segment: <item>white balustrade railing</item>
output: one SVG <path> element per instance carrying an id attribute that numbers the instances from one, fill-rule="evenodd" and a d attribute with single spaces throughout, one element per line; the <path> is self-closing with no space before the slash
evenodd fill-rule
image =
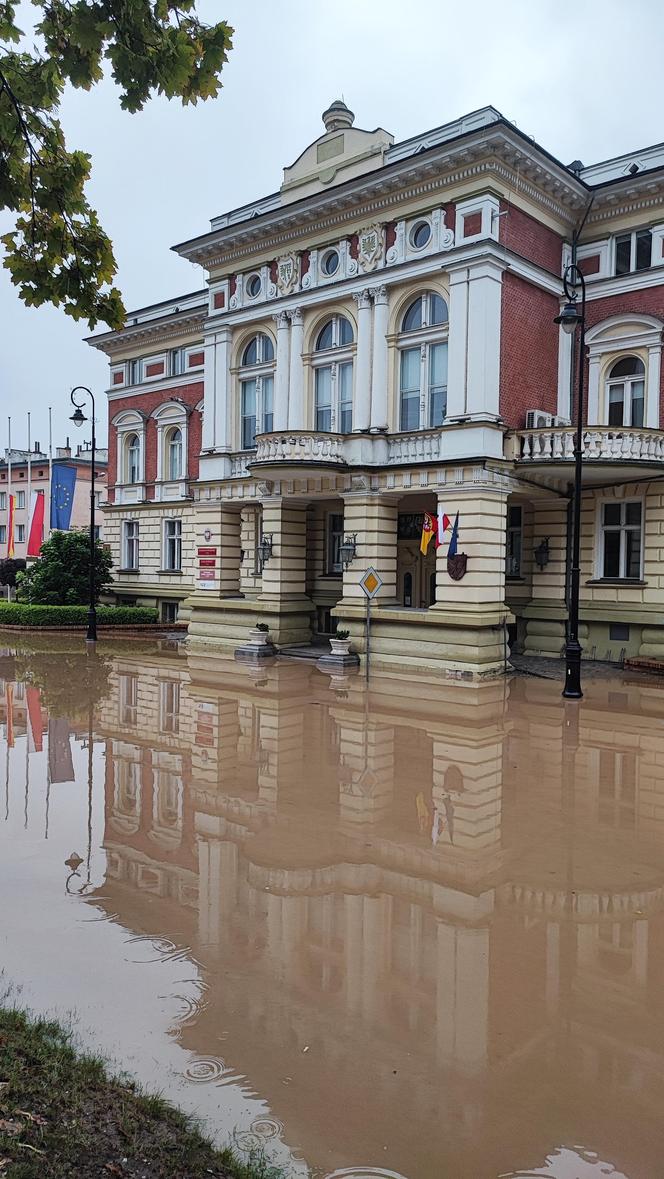
<path id="1" fill-rule="evenodd" d="M 256 440 L 256 450 L 251 460 L 252 464 L 264 462 L 305 463 L 345 463 L 343 436 L 329 433 L 297 432 L 283 432 L 258 436 Z"/>
<path id="2" fill-rule="evenodd" d="M 441 430 L 435 431 L 421 431 L 391 435 L 387 437 L 388 456 L 387 463 L 393 463 L 427 461 L 435 461 L 440 458 L 441 436 Z"/>
<path id="3" fill-rule="evenodd" d="M 664 433 L 655 430 L 608 427 L 585 427 L 583 434 L 583 460 L 654 461 L 664 462 Z M 574 456 L 575 429 L 568 427 L 517 432 L 519 446 L 517 457 L 519 461 L 540 462 L 572 461 Z"/>
<path id="4" fill-rule="evenodd" d="M 245 451 L 232 454 L 230 458 L 231 477 L 241 477 L 249 474 L 247 464 L 254 458 L 254 451 Z"/>

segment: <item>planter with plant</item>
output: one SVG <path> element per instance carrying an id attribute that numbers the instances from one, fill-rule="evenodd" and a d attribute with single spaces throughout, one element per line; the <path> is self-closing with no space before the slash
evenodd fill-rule
<path id="1" fill-rule="evenodd" d="M 349 655 L 350 651 L 350 631 L 346 629 L 338 629 L 330 639 L 330 646 L 332 654 L 343 656 Z"/>
<path id="2" fill-rule="evenodd" d="M 269 625 L 263 622 L 257 622 L 253 628 L 249 632 L 249 644 L 253 646 L 265 646 L 269 640 Z"/>

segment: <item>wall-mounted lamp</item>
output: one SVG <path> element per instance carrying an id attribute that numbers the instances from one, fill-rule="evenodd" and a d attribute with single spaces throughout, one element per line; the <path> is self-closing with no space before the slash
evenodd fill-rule
<path id="1" fill-rule="evenodd" d="M 348 534 L 344 539 L 340 547 L 339 552 L 340 560 L 345 571 L 355 558 L 357 550 L 356 540 L 357 534 Z"/>
<path id="2" fill-rule="evenodd" d="M 534 551 L 534 556 L 538 567 L 541 571 L 545 568 L 549 561 L 550 554 L 549 545 L 549 537 L 542 539 Z"/>
<path id="3" fill-rule="evenodd" d="M 259 567 L 261 572 L 267 562 L 272 556 L 272 534 L 262 534 L 259 542 L 257 551 Z"/>

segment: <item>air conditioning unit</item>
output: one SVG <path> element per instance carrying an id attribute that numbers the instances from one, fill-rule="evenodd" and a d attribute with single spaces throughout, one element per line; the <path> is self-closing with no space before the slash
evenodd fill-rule
<path id="1" fill-rule="evenodd" d="M 571 424 L 570 419 L 566 417 L 557 415 L 553 417 L 553 425 L 557 427 L 569 427 Z"/>
<path id="2" fill-rule="evenodd" d="M 535 409 L 526 412 L 526 429 L 532 429 L 547 428 L 553 425 L 555 420 L 553 415 L 544 411 Z"/>

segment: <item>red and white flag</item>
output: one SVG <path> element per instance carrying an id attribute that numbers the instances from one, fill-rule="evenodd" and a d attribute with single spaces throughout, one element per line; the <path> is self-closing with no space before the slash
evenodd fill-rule
<path id="1" fill-rule="evenodd" d="M 447 529 L 451 527 L 452 521 L 450 517 L 445 513 L 440 503 L 438 507 L 437 518 L 436 548 L 441 546 L 445 540 L 445 533 Z"/>
<path id="2" fill-rule="evenodd" d="M 27 551 L 27 557 L 39 557 L 43 538 L 45 504 L 44 490 L 31 491 Z"/>

